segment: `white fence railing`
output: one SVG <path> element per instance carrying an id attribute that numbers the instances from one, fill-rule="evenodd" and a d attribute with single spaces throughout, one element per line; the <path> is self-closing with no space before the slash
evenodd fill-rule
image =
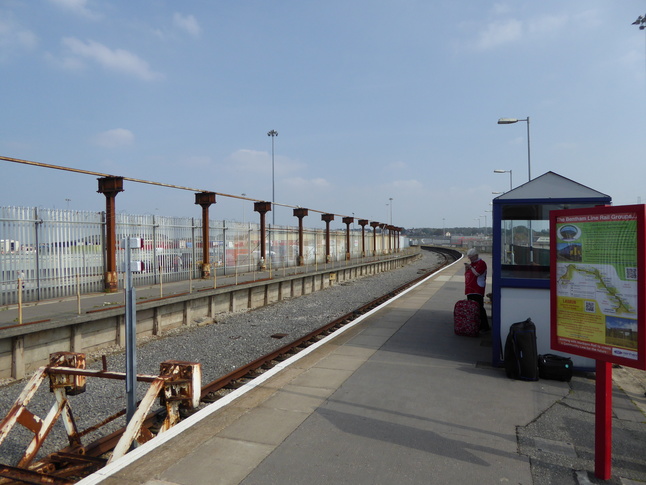
<path id="1" fill-rule="evenodd" d="M 22 301 L 36 301 L 102 291 L 105 268 L 105 213 L 40 208 L 0 207 L 0 306 L 17 303 L 19 281 L 22 288 Z M 117 242 L 126 237 L 141 237 L 144 241 L 143 249 L 134 251 L 132 259 L 144 262 L 145 272 L 134 274 L 134 284 L 140 286 L 200 277 L 202 258 L 202 240 L 201 219 L 143 215 L 116 214 Z M 224 221 L 209 221 L 209 259 L 214 271 L 221 275 L 253 271 L 261 257 L 259 224 Z M 275 269 L 298 265 L 298 228 L 289 226 L 268 226 L 266 260 Z M 325 229 L 304 229 L 303 254 L 306 264 L 325 263 Z M 347 251 L 345 230 L 330 231 L 330 252 L 332 261 L 344 260 Z M 388 238 L 379 232 L 375 235 L 371 228 L 365 228 L 365 254 L 371 255 L 375 244 L 379 255 L 389 248 Z M 352 258 L 362 257 L 361 228 L 351 231 L 349 252 Z M 117 268 L 123 263 L 123 251 L 117 250 Z"/>

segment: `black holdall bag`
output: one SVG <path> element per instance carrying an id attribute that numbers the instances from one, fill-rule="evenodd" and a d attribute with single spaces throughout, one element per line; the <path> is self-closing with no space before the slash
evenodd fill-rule
<path id="1" fill-rule="evenodd" d="M 573 364 L 571 358 L 554 354 L 538 355 L 539 375 L 541 379 L 550 379 L 568 382 L 571 380 L 573 373 Z"/>
<path id="2" fill-rule="evenodd" d="M 536 339 L 536 327 L 529 317 L 526 321 L 515 323 L 511 325 L 505 344 L 504 353 L 504 364 L 507 377 L 520 380 L 535 381 L 539 380 L 538 363 L 538 357 Z"/>

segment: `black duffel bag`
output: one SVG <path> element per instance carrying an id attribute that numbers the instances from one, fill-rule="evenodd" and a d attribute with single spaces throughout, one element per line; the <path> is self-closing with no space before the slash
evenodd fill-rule
<path id="1" fill-rule="evenodd" d="M 573 373 L 573 364 L 571 358 L 554 354 L 538 355 L 538 361 L 539 375 L 541 379 L 548 379 L 568 382 L 571 380 Z"/>
<path id="2" fill-rule="evenodd" d="M 504 364 L 507 377 L 514 379 L 530 381 L 535 381 L 539 380 L 539 375 L 537 362 L 538 356 L 536 338 L 536 327 L 529 317 L 526 321 L 515 323 L 511 325 L 505 344 L 504 351 Z"/>

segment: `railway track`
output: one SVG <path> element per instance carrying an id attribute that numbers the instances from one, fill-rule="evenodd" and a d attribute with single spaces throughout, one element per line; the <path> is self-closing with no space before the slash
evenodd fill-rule
<path id="1" fill-rule="evenodd" d="M 85 446 L 79 446 L 80 438 L 125 415 L 125 410 L 121 410 L 98 424 L 79 433 L 79 441 L 27 467 L 11 467 L 0 464 L 0 485 L 15 483 L 69 485 L 103 467 L 126 431 L 126 428 L 122 428 Z M 448 265 L 461 257 L 461 253 L 450 248 L 425 248 L 440 255 L 442 259 L 435 267 L 425 272 L 418 277 L 395 289 L 307 334 L 289 342 L 285 345 L 202 386 L 200 394 L 200 402 L 207 405 L 216 401 L 224 395 L 224 390 L 239 387 L 268 369 L 335 331 L 350 323 L 362 315 L 381 305 L 425 278 L 431 273 Z M 160 424 L 167 418 L 166 409 L 162 408 L 148 414 L 142 422 L 141 427 L 149 437 L 153 437 L 158 431 Z M 79 371 L 70 373 L 74 375 L 98 375 L 95 373 Z M 111 374 L 104 370 L 100 377 L 105 377 Z M 154 376 L 142 376 L 147 379 L 152 382 Z"/>

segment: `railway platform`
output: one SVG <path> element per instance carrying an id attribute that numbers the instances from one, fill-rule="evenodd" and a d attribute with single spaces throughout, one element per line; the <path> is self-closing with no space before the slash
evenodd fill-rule
<path id="1" fill-rule="evenodd" d="M 197 485 L 202 484 L 322 484 L 341 483 L 364 484 L 538 484 L 635 483 L 646 480 L 646 419 L 634 398 L 615 386 L 613 397 L 613 478 L 609 483 L 594 479 L 594 379 L 588 375 L 576 375 L 570 383 L 552 381 L 524 382 L 507 379 L 502 369 L 491 367 L 490 334 L 475 338 L 457 337 L 453 332 L 452 304 L 463 297 L 463 265 L 459 261 L 382 306 L 293 357 L 79 483 L 83 484 Z"/>

